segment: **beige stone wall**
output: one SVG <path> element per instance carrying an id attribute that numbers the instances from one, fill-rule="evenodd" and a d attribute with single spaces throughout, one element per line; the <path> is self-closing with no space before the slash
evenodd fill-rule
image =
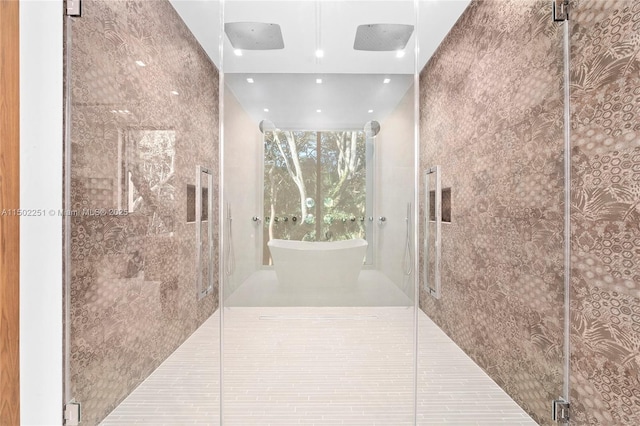
<path id="1" fill-rule="evenodd" d="M 451 189 L 451 223 L 442 225 L 442 298 L 437 301 L 425 292 L 421 269 L 421 308 L 540 424 L 550 424 L 550 401 L 562 394 L 563 338 L 563 200 L 564 188 L 563 157 L 562 26 L 552 21 L 549 1 L 487 0 L 472 2 L 423 71 L 420 78 L 421 152 L 421 172 L 434 165 L 441 165 L 443 186 Z M 421 188 L 421 216 L 424 224 L 424 195 Z M 422 242 L 425 230 L 421 224 Z"/>
<path id="2" fill-rule="evenodd" d="M 580 0 L 572 3 L 571 32 L 571 176 L 571 256 L 571 398 L 574 405 L 574 422 L 579 425 L 640 425 L 640 6 L 640 2 L 627 0 L 606 1 L 598 0 Z"/>
<path id="3" fill-rule="evenodd" d="M 549 404 L 562 390 L 563 267 L 563 184 L 562 87 L 562 27 L 550 20 L 549 2 L 480 0 L 472 3 L 421 74 L 421 169 L 440 163 L 443 168 L 443 183 L 452 190 L 452 224 L 443 226 L 443 298 L 437 301 L 421 291 L 421 307 L 470 355 L 541 424 L 549 424 Z M 634 425 L 640 423 L 640 346 L 640 123 L 640 3 L 632 1 L 576 0 L 571 3 L 570 37 L 571 47 L 571 317 L 570 322 L 572 423 L 579 425 Z"/>

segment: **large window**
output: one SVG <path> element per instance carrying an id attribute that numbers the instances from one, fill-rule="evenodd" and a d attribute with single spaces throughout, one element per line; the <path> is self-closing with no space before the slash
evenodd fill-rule
<path id="1" fill-rule="evenodd" d="M 272 238 L 311 241 L 332 241 L 366 237 L 368 219 L 367 176 L 367 158 L 366 137 L 364 131 L 287 131 L 276 130 L 264 132 L 264 243 L 264 263 L 271 264 L 269 253 L 265 243 Z"/>

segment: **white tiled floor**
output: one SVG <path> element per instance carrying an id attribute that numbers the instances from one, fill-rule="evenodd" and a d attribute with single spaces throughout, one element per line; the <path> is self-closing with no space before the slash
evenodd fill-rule
<path id="1" fill-rule="evenodd" d="M 232 294 L 225 299 L 225 306 L 253 306 L 258 307 L 273 306 L 349 306 L 413 306 L 413 301 L 398 288 L 388 277 L 376 270 L 362 270 L 355 286 L 342 288 L 315 289 L 283 287 L 279 286 L 274 270 L 259 270 L 251 276 Z"/>
<path id="2" fill-rule="evenodd" d="M 224 425 L 375 425 L 396 426 L 413 424 L 413 309 L 399 306 L 323 307 L 281 307 L 238 307 L 224 308 Z M 430 320 L 419 311 L 418 425 L 536 425 L 534 421 L 523 411 Z M 219 410 L 218 353 L 219 317 L 217 313 L 199 329 L 104 421 L 103 425 L 151 424 L 156 425 L 218 424 Z"/>

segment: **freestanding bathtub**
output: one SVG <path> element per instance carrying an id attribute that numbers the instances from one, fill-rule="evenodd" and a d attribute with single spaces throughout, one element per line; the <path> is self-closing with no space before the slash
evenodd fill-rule
<path id="1" fill-rule="evenodd" d="M 272 239 L 268 243 L 279 284 L 283 286 L 310 287 L 342 287 L 356 285 L 366 254 L 368 242 L 362 239 L 357 239 L 329 242 L 313 242 Z"/>

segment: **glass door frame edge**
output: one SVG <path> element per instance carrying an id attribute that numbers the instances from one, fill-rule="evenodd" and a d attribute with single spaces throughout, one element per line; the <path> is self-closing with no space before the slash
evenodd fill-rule
<path id="1" fill-rule="evenodd" d="M 420 145 L 420 75 L 421 69 L 419 68 L 420 48 L 419 38 L 420 32 L 420 0 L 413 0 L 414 6 L 414 16 L 415 20 L 414 29 L 415 44 L 414 49 L 414 76 L 413 89 L 414 103 L 413 107 L 414 121 L 414 172 L 413 231 L 411 234 L 413 238 L 413 281 L 414 291 L 413 334 L 413 346 L 412 350 L 413 354 L 413 425 L 417 426 L 418 412 L 418 366 L 419 352 L 418 354 L 420 295 L 420 286 L 419 282 L 420 272 L 419 266 L 420 250 L 419 226 L 420 222 L 419 208 L 420 194 L 420 179 L 421 175 L 420 164 Z"/>

